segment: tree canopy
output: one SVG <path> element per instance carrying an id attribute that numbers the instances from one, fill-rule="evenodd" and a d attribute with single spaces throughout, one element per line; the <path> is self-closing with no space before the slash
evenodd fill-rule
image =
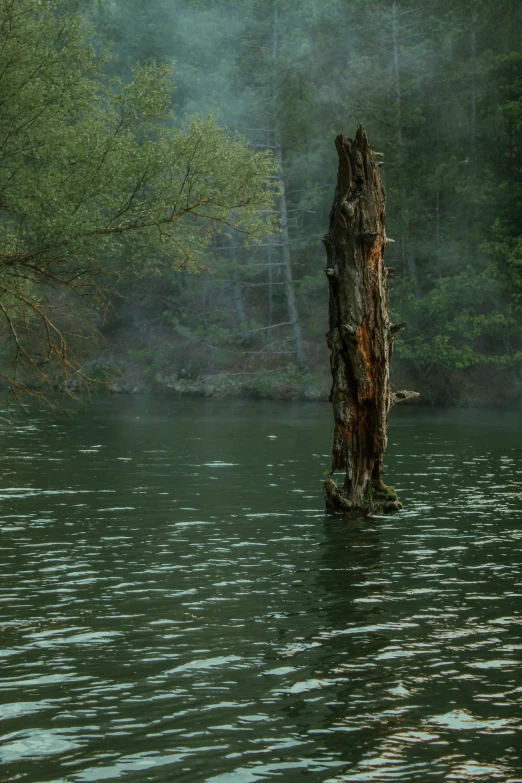
<path id="1" fill-rule="evenodd" d="M 259 237 L 264 231 L 277 186 L 274 179 L 276 164 L 269 151 L 253 151 L 241 137 L 219 126 L 213 116 L 177 120 L 172 110 L 172 69 L 166 65 L 136 64 L 131 82 L 125 84 L 119 77 L 105 78 L 102 70 L 109 56 L 99 57 L 87 39 L 88 32 L 80 15 L 66 11 L 58 0 L 0 0 L 0 196 L 1 218 L 0 259 L 0 310 L 11 341 L 14 362 L 12 372 L 2 373 L 12 389 L 28 389 L 24 373 L 30 368 L 51 384 L 57 377 L 51 364 L 57 361 L 65 375 L 72 366 L 67 350 L 67 335 L 56 325 L 54 315 L 59 310 L 75 308 L 74 297 L 88 306 L 103 304 L 109 277 L 177 268 L 193 270 L 200 266 L 211 234 L 231 228 L 247 236 Z"/>

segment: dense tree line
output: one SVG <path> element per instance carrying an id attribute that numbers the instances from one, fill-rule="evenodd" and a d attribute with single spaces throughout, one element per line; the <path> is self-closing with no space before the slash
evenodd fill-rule
<path id="1" fill-rule="evenodd" d="M 80 10 L 98 54 L 111 47 L 111 59 L 101 66 L 107 84 L 126 82 L 153 64 L 174 68 L 173 127 L 182 128 L 184 115 L 215 113 L 217 123 L 243 135 L 254 151 L 270 151 L 280 164 L 274 180 L 279 192 L 271 214 L 277 223 L 255 246 L 237 225 L 209 235 L 198 275 L 154 264 L 159 250 L 152 245 L 137 248 L 154 270 L 138 283 L 121 282 L 104 328 L 99 365 L 163 388 L 317 394 L 329 385 L 325 343 L 327 293 L 321 240 L 327 226 L 335 179 L 333 139 L 339 131 L 352 136 L 358 123 L 364 124 L 376 149 L 383 154 L 387 202 L 388 265 L 396 268 L 390 299 L 396 316 L 410 325 L 396 345 L 394 380 L 421 391 L 433 402 L 509 402 L 518 398 L 522 361 L 521 299 L 522 291 L 522 53 L 520 47 L 522 7 L 513 0 L 444 0 L 424 5 L 413 0 L 142 0 L 70 0 L 67 6 Z M 117 262 L 125 272 L 127 252 L 122 248 Z"/>
<path id="2" fill-rule="evenodd" d="M 321 239 L 326 227 L 334 180 L 333 139 L 338 132 L 353 133 L 358 122 L 364 123 L 377 150 L 382 152 L 388 199 L 388 263 L 396 268 L 391 306 L 410 326 L 397 347 L 395 372 L 434 401 L 505 401 L 517 398 L 522 357 L 520 306 L 522 279 L 521 140 L 522 94 L 520 37 L 522 8 L 511 0 L 492 3 L 469 0 L 424 5 L 410 0 L 255 0 L 181 3 L 176 0 L 155 0 L 144 7 L 138 0 L 108 1 L 91 8 L 91 19 L 114 43 L 117 67 L 131 70 L 136 61 L 156 60 L 175 64 L 178 105 L 188 111 L 216 110 L 221 121 L 243 133 L 256 149 L 272 149 L 280 164 L 279 230 L 254 250 L 234 234 L 215 242 L 206 273 L 197 279 L 150 281 L 149 310 L 122 306 L 122 325 L 141 329 L 139 356 L 150 374 L 178 386 L 206 377 L 224 388 L 256 387 L 261 391 L 280 385 L 306 389 L 325 378 L 326 289 Z M 151 324 L 161 314 L 161 328 Z"/>

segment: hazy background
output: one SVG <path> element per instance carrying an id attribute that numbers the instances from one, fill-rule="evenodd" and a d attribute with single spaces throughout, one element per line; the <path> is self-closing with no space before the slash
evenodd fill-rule
<path id="1" fill-rule="evenodd" d="M 123 388 L 316 397 L 327 394 L 329 380 L 326 342 L 328 296 L 321 238 L 327 230 L 336 172 L 334 137 L 340 132 L 353 136 L 357 124 L 363 122 L 376 149 L 385 155 L 383 173 L 387 190 L 387 233 L 396 243 L 387 247 L 387 264 L 396 269 L 390 300 L 395 319 L 408 321 L 409 329 L 396 341 L 393 382 L 419 390 L 426 401 L 438 404 L 514 404 L 519 400 L 522 359 L 520 300 L 522 289 L 522 52 L 522 6 L 517 1 L 441 0 L 424 4 L 407 0 L 185 0 L 81 0 L 76 4 L 92 27 L 94 46 L 113 50 L 107 75 L 129 79 L 137 62 L 172 63 L 176 76 L 175 110 L 180 123 L 185 114 L 215 112 L 220 122 L 246 136 L 256 148 L 270 147 L 280 158 L 285 197 L 279 205 L 283 231 L 252 248 L 242 236 L 219 237 L 208 252 L 207 269 L 198 275 L 173 272 L 122 284 L 98 343 L 85 358 L 91 372 L 111 377 Z M 289 313 L 288 295 L 294 290 L 298 314 Z M 306 360 L 296 357 L 296 333 Z"/>

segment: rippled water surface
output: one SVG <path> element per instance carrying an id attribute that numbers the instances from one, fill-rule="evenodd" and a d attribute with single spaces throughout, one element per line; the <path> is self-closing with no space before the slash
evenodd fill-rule
<path id="1" fill-rule="evenodd" d="M 522 781 L 521 570 L 522 451 L 519 415 L 469 411 L 433 413 L 412 408 L 394 411 L 389 447 L 387 481 L 395 485 L 407 508 L 400 515 L 350 524 L 324 518 L 320 486 L 331 439 L 331 414 L 328 405 L 257 402 L 155 400 L 137 397 L 95 401 L 73 416 L 43 411 L 2 427 L 0 619 L 0 780 L 4 783 L 79 783 L 85 781 L 248 783 L 276 779 L 286 781 Z"/>

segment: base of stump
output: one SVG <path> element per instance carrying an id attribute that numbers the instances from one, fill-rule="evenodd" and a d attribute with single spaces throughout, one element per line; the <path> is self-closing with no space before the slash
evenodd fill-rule
<path id="1" fill-rule="evenodd" d="M 354 503 L 344 496 L 343 491 L 332 478 L 324 482 L 324 494 L 327 513 L 336 514 L 359 514 L 363 513 L 367 515 L 395 513 L 403 508 L 393 487 L 389 487 L 381 481 L 372 481 L 367 487 L 362 505 Z"/>

